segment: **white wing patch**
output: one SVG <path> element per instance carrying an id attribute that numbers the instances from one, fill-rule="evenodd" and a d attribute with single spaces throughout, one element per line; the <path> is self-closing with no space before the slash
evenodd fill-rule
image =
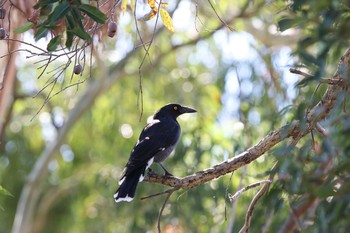
<path id="1" fill-rule="evenodd" d="M 125 180 L 126 177 L 124 176 L 121 180 L 120 179 L 118 183 L 120 184 L 118 185 L 122 185 L 122 184 Z"/>
<path id="2" fill-rule="evenodd" d="M 154 157 L 152 157 L 147 163 L 147 165 L 145 169 L 145 171 L 151 166 L 154 160 Z M 141 174 L 140 178 L 139 176 L 139 182 L 142 182 L 144 179 L 144 174 Z"/>
<path id="3" fill-rule="evenodd" d="M 151 166 L 154 160 L 154 157 L 152 157 L 148 162 L 146 168 L 146 170 Z"/>

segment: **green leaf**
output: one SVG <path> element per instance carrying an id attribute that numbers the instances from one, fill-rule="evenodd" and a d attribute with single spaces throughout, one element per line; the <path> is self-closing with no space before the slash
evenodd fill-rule
<path id="1" fill-rule="evenodd" d="M 106 15 L 103 13 L 97 8 L 88 4 L 83 4 L 79 6 L 79 8 L 80 10 L 85 13 L 91 18 L 98 23 L 104 24 L 107 19 Z"/>
<path id="2" fill-rule="evenodd" d="M 35 40 L 37 41 L 42 38 L 47 36 L 48 30 L 48 29 L 43 26 L 39 27 L 34 36 Z"/>
<path id="3" fill-rule="evenodd" d="M 14 33 L 17 34 L 23 33 L 29 30 L 30 29 L 32 29 L 34 25 L 32 22 L 28 22 L 26 23 L 25 23 L 22 25 L 18 27 L 14 30 Z"/>
<path id="4" fill-rule="evenodd" d="M 309 63 L 316 64 L 317 66 L 318 62 L 318 59 L 313 55 L 305 51 L 299 51 L 300 56 L 301 58 Z"/>
<path id="5" fill-rule="evenodd" d="M 74 29 L 69 30 L 74 34 L 80 38 L 85 40 L 89 42 L 91 42 L 92 39 L 88 33 L 78 28 L 74 28 Z"/>
<path id="6" fill-rule="evenodd" d="M 284 31 L 294 26 L 292 25 L 295 25 L 295 20 L 290 18 L 284 17 L 286 18 L 282 18 L 278 23 L 278 26 L 279 30 L 283 32 Z"/>
<path id="7" fill-rule="evenodd" d="M 80 29 L 84 30 L 84 27 L 82 23 L 83 16 L 82 18 L 80 10 L 76 7 L 72 7 L 72 9 L 71 14 L 74 20 L 76 26 L 77 24 L 80 28 Z"/>
<path id="8" fill-rule="evenodd" d="M 311 82 L 317 80 L 317 77 L 315 76 L 310 76 L 312 77 L 307 77 L 296 83 L 296 86 L 299 87 L 304 87 Z"/>
<path id="9" fill-rule="evenodd" d="M 73 41 L 74 36 L 73 32 L 72 32 L 68 30 L 67 29 L 66 35 L 67 33 L 66 46 L 67 48 L 71 48 Z"/>
<path id="10" fill-rule="evenodd" d="M 75 19 L 76 20 L 71 14 L 67 14 L 65 19 L 66 23 L 67 30 L 68 29 L 73 29 L 75 26 L 75 21 L 76 23 Z"/>
<path id="11" fill-rule="evenodd" d="M 47 46 L 47 50 L 50 51 L 52 51 L 56 50 L 57 46 L 60 44 L 61 40 L 61 36 L 59 35 L 51 39 Z"/>
<path id="12" fill-rule="evenodd" d="M 49 24 L 55 23 L 56 22 L 64 17 L 70 9 L 70 5 L 66 2 L 63 2 L 59 4 L 54 8 L 53 12 L 49 15 L 47 20 Z"/>
<path id="13" fill-rule="evenodd" d="M 42 6 L 47 6 L 47 5 L 60 1 L 58 0 L 40 0 L 34 7 L 34 9 L 38 9 L 44 7 Z"/>
<path id="14" fill-rule="evenodd" d="M 0 194 L 2 195 L 9 196 L 13 197 L 13 196 L 10 192 L 5 189 L 0 185 Z"/>

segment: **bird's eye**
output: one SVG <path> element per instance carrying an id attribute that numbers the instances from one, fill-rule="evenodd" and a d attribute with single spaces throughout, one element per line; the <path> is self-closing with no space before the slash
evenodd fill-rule
<path id="1" fill-rule="evenodd" d="M 178 110 L 178 107 L 176 106 L 175 105 L 173 109 L 175 110 Z"/>

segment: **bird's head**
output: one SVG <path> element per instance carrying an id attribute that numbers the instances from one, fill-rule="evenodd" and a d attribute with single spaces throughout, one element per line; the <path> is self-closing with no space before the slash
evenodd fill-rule
<path id="1" fill-rule="evenodd" d="M 179 104 L 171 103 L 164 106 L 155 113 L 154 118 L 154 119 L 158 119 L 162 117 L 169 116 L 174 118 L 175 119 L 180 115 L 186 113 L 192 113 L 197 112 L 195 109 L 183 106 L 182 106 Z"/>

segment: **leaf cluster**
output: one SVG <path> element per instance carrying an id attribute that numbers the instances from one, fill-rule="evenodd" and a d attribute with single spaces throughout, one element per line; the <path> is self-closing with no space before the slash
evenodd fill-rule
<path id="1" fill-rule="evenodd" d="M 296 0 L 289 3 L 279 17 L 278 24 L 279 30 L 284 31 L 290 29 L 295 29 L 303 31 L 304 36 L 298 42 L 298 46 L 295 52 L 307 68 L 313 71 L 313 76 L 306 78 L 298 84 L 302 86 L 311 81 L 318 80 L 325 76 L 326 62 L 327 58 L 335 59 L 341 55 L 341 49 L 349 44 L 350 32 L 346 29 L 350 27 L 350 10 L 349 6 L 346 2 L 339 0 L 332 1 L 324 0 L 312 0 L 308 1 Z"/>
<path id="2" fill-rule="evenodd" d="M 47 36 L 50 31 L 53 35 L 53 37 L 47 45 L 47 51 L 53 51 L 57 49 L 57 46 L 61 44 L 61 40 L 65 39 L 65 46 L 70 49 L 73 43 L 74 37 L 78 37 L 88 43 L 92 40 L 91 36 L 84 26 L 86 22 L 86 15 L 93 21 L 100 24 L 104 24 L 108 18 L 97 7 L 87 3 L 83 3 L 79 0 L 41 0 L 33 7 L 40 12 L 34 22 L 30 22 L 22 26 L 16 30 L 18 34 L 35 27 L 36 31 L 34 37 L 37 41 L 38 40 Z"/>

